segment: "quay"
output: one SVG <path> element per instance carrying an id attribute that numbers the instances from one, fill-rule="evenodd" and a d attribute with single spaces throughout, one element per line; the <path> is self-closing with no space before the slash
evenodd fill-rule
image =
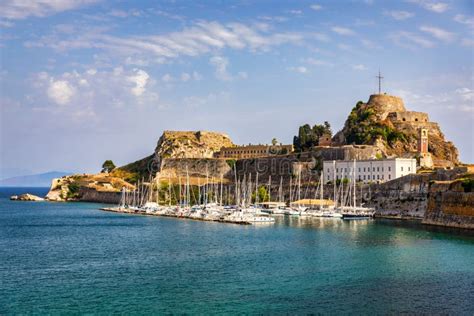
<path id="1" fill-rule="evenodd" d="M 151 216 L 170 217 L 186 219 L 201 221 L 215 222 L 235 224 L 242 225 L 251 225 L 252 223 L 248 221 L 235 219 L 236 220 L 228 219 L 220 219 L 202 218 L 198 218 L 187 216 L 181 216 L 173 214 L 163 214 L 147 212 L 143 210 L 134 210 L 116 207 L 104 207 L 99 210 L 110 212 L 127 214 L 131 214 L 147 216 Z"/>

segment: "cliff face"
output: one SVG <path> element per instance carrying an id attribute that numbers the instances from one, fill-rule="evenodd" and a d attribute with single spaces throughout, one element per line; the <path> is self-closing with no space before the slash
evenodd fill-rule
<path id="1" fill-rule="evenodd" d="M 119 192 L 125 187 L 131 189 L 135 188 L 133 186 L 122 179 L 105 174 L 91 175 L 84 174 L 80 175 L 78 174 L 55 179 L 53 180 L 49 191 L 45 198 L 46 200 L 53 201 L 81 201 L 102 202 L 106 203 L 114 199 L 108 198 L 108 196 L 120 196 Z"/>
<path id="2" fill-rule="evenodd" d="M 423 219 L 423 223 L 428 224 L 451 227 L 474 228 L 474 193 L 463 186 L 467 179 L 473 179 L 474 175 L 464 166 L 453 170 L 437 170 L 437 172 L 408 175 L 379 185 L 375 184 L 370 186 L 370 190 L 364 190 L 371 193 L 364 196 L 364 201 L 367 205 L 375 208 L 379 216 L 392 216 L 406 218 L 416 218 Z"/>
<path id="3" fill-rule="evenodd" d="M 227 135 L 220 133 L 204 131 L 165 131 L 158 141 L 154 154 L 162 159 L 167 158 L 212 158 L 214 153 L 218 151 L 223 147 L 230 147 L 235 146 L 231 140 Z"/>
<path id="4" fill-rule="evenodd" d="M 354 143 L 361 144 L 375 145 L 388 156 L 409 157 L 417 157 L 417 151 L 418 135 L 420 128 L 424 128 L 428 130 L 429 143 L 428 148 L 433 157 L 434 165 L 441 167 L 453 166 L 459 164 L 458 155 L 458 151 L 452 142 L 446 141 L 442 132 L 438 124 L 434 122 L 430 122 L 427 114 L 421 112 L 407 111 L 402 99 L 394 96 L 384 95 L 372 95 L 367 103 L 359 102 L 352 110 L 342 130 L 337 133 L 333 139 L 333 143 L 341 145 Z"/>
<path id="5" fill-rule="evenodd" d="M 474 183 L 474 175 L 469 178 L 461 179 L 453 181 L 445 181 L 432 183 L 427 203 L 427 209 L 422 223 L 433 225 L 453 227 L 474 229 L 474 192 L 471 191 L 472 183 Z M 470 182 L 470 187 L 462 185 Z"/>

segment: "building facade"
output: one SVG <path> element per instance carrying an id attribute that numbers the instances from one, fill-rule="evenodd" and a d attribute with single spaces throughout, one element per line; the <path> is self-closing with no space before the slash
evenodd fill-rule
<path id="1" fill-rule="evenodd" d="M 214 154 L 214 158 L 232 158 L 237 159 L 254 158 L 271 156 L 276 155 L 280 155 L 289 154 L 293 152 L 293 145 L 250 145 L 246 146 L 222 147 L 220 151 Z"/>
<path id="2" fill-rule="evenodd" d="M 354 160 L 348 161 L 342 161 L 332 160 L 323 162 L 323 175 L 325 183 L 341 180 L 345 178 L 349 179 L 350 181 L 355 177 L 356 181 L 367 183 L 380 183 L 388 181 L 410 174 L 416 174 L 416 159 L 406 158 L 394 158 L 392 159 L 368 160 L 356 160 L 354 173 Z"/>

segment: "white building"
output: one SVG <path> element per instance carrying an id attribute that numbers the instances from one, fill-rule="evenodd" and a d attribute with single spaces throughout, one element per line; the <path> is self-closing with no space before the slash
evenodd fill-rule
<path id="1" fill-rule="evenodd" d="M 406 158 L 395 158 L 393 159 L 367 160 L 355 160 L 355 176 L 356 180 L 366 183 L 373 182 L 379 183 L 388 181 L 410 174 L 416 174 L 416 159 Z M 352 180 L 354 173 L 354 160 L 349 161 L 332 160 L 323 162 L 323 175 L 325 183 L 345 178 Z"/>

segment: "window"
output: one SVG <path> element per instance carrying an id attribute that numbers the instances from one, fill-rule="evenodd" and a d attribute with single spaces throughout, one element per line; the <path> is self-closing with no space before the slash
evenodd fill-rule
<path id="1" fill-rule="evenodd" d="M 364 174 L 363 179 L 366 180 L 366 175 L 365 176 Z"/>
<path id="2" fill-rule="evenodd" d="M 373 167 L 373 172 L 375 172 L 375 167 Z"/>
<path id="3" fill-rule="evenodd" d="M 340 169 L 336 168 L 336 172 L 339 172 L 339 170 Z"/>
<path id="4" fill-rule="evenodd" d="M 379 180 L 379 175 L 377 175 L 377 180 Z"/>
<path id="5" fill-rule="evenodd" d="M 366 172 L 366 168 L 364 166 L 363 171 Z"/>
<path id="6" fill-rule="evenodd" d="M 361 168 L 359 166 L 358 170 L 359 174 L 361 172 Z"/>
<path id="7" fill-rule="evenodd" d="M 379 167 L 377 167 L 377 172 L 379 172 Z"/>
<path id="8" fill-rule="evenodd" d="M 411 167 L 408 167 L 408 171 L 411 171 L 410 168 Z"/>
<path id="9" fill-rule="evenodd" d="M 382 173 L 384 171 L 384 167 L 382 165 Z"/>
<path id="10" fill-rule="evenodd" d="M 403 173 L 403 166 L 401 166 L 401 170 Z"/>
<path id="11" fill-rule="evenodd" d="M 363 180 L 362 179 L 361 175 L 359 175 L 359 181 Z"/>
<path id="12" fill-rule="evenodd" d="M 347 172 L 347 168 L 344 168 L 344 172 Z"/>
<path id="13" fill-rule="evenodd" d="M 330 180 L 330 176 L 328 174 L 327 179 L 328 180 Z"/>
<path id="14" fill-rule="evenodd" d="M 391 171 L 391 167 L 389 165 L 388 169 L 389 173 Z"/>
<path id="15" fill-rule="evenodd" d="M 375 175 L 373 175 L 373 180 L 375 180 Z"/>
<path id="16" fill-rule="evenodd" d="M 389 173 L 388 177 L 389 181 L 391 179 L 391 175 Z"/>
<path id="17" fill-rule="evenodd" d="M 382 173 L 381 177 L 382 181 L 384 179 L 384 175 Z"/>
<path id="18" fill-rule="evenodd" d="M 328 174 L 330 171 L 329 167 L 327 170 Z"/>

